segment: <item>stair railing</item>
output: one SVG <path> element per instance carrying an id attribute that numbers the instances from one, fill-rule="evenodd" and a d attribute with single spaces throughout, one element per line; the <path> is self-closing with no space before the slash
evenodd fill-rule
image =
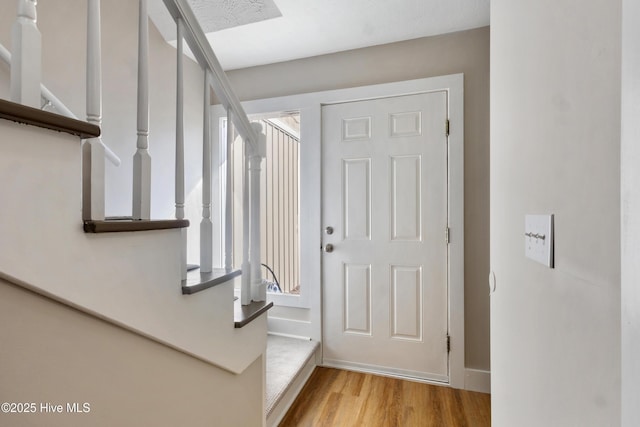
<path id="1" fill-rule="evenodd" d="M 16 20 L 12 28 L 12 54 L 4 48 L 0 49 L 0 55 L 4 61 L 11 65 L 11 76 L 10 89 L 12 101 L 36 108 L 41 108 L 42 95 L 60 111 L 75 118 L 73 114 L 47 89 L 42 85 L 41 70 L 41 35 L 37 26 L 37 0 L 18 0 Z M 83 219 L 104 219 L 104 161 L 107 157 L 116 165 L 120 165 L 120 159 L 103 143 L 101 138 L 93 138 L 83 142 Z M 101 87 L 100 64 L 100 24 L 99 3 L 89 0 L 88 43 L 87 104 L 87 121 L 100 126 L 101 122 Z"/>
<path id="2" fill-rule="evenodd" d="M 227 77 L 214 53 L 187 0 L 162 0 L 177 26 L 176 146 L 175 219 L 184 219 L 185 190 L 184 177 L 184 139 L 183 42 L 187 43 L 204 72 L 203 186 L 203 205 L 201 227 L 201 273 L 212 272 L 213 236 L 211 216 L 212 173 L 219 172 L 211 168 L 210 90 L 213 89 L 218 99 L 226 109 L 229 120 L 226 145 L 230 146 L 233 137 L 232 122 L 245 144 L 245 177 L 243 187 L 244 215 L 243 222 L 242 305 L 266 300 L 266 289 L 262 283 L 260 249 L 260 164 L 266 153 L 266 139 L 260 124 L 250 122 Z M 61 112 L 73 116 L 71 112 L 45 88 L 41 87 L 40 46 L 40 34 L 36 24 L 36 0 L 18 0 L 18 15 L 12 34 L 14 59 L 6 50 L 0 49 L 0 57 L 11 63 L 13 100 L 40 108 L 41 94 Z M 151 157 L 149 153 L 149 69 L 148 0 L 139 0 L 137 143 L 133 163 L 133 204 L 132 211 L 134 220 L 149 220 L 151 195 Z M 100 137 L 85 140 L 82 147 L 83 201 L 83 220 L 105 220 L 105 156 L 118 163 L 119 159 L 104 144 Z M 101 33 L 100 0 L 87 0 L 87 56 L 86 113 L 88 122 L 100 126 L 102 121 Z M 231 213 L 230 180 L 226 178 L 225 235 L 224 267 L 231 268 Z M 182 229 L 181 256 L 182 278 L 186 280 L 186 230 Z M 229 166 L 231 150 L 226 150 Z"/>
<path id="3" fill-rule="evenodd" d="M 47 105 L 51 105 L 59 113 L 71 118 L 78 119 L 78 118 L 66 105 L 49 90 L 44 84 L 40 83 L 39 85 L 40 89 L 41 97 L 44 102 L 36 107 L 44 109 Z M 105 143 L 104 146 L 106 158 L 115 166 L 120 166 L 121 160 Z M 0 44 L 0 59 L 11 67 L 12 65 L 12 54 L 4 45 Z M 18 100 L 13 99 L 14 102 L 18 102 Z"/>
<path id="4" fill-rule="evenodd" d="M 232 124 L 247 146 L 246 173 L 243 188 L 243 236 L 242 287 L 241 296 L 242 304 L 246 305 L 252 301 L 264 301 L 266 297 L 266 290 L 262 283 L 260 264 L 260 164 L 266 153 L 266 139 L 260 124 L 252 124 L 246 114 L 193 12 L 186 0 L 162 0 L 177 26 L 178 66 L 178 115 L 177 122 L 181 123 L 182 83 L 182 46 L 185 41 L 205 73 L 204 107 L 203 176 L 203 216 L 201 224 L 201 272 L 210 272 L 213 249 L 211 215 L 211 171 L 210 101 L 209 96 L 211 87 L 227 112 L 227 148 L 231 144 L 233 136 Z M 224 260 L 223 264 L 226 269 L 231 269 L 231 205 L 229 169 L 231 150 L 227 150 L 226 196 L 225 201 Z M 176 179 L 176 217 L 182 214 L 181 207 L 184 203 L 183 184 L 180 177 Z M 176 148 L 176 163 L 182 162 L 183 156 L 183 136 L 178 134 Z"/>

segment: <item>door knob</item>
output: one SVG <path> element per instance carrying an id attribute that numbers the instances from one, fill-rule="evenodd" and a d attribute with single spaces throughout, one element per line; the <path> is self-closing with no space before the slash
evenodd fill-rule
<path id="1" fill-rule="evenodd" d="M 334 230 L 333 227 L 329 226 L 328 225 L 325 229 L 326 234 L 329 235 L 333 234 Z"/>
<path id="2" fill-rule="evenodd" d="M 331 244 L 326 244 L 325 247 L 325 252 L 329 253 L 333 252 L 334 248 L 335 247 Z"/>

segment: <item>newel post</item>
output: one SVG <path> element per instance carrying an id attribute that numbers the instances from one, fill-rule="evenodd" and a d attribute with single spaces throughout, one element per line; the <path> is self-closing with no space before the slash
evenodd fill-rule
<path id="1" fill-rule="evenodd" d="M 83 220 L 104 220 L 105 192 L 105 150 L 100 137 L 85 140 L 82 147 L 82 164 Z M 88 0 L 87 19 L 87 68 L 86 99 L 87 121 L 100 127 L 102 114 L 101 59 L 100 0 Z"/>
<path id="2" fill-rule="evenodd" d="M 144 220 L 150 219 L 151 179 L 151 158 L 149 152 L 149 66 L 148 55 L 149 49 L 147 0 L 139 0 L 139 26 L 138 49 L 138 93 L 137 120 L 137 149 L 133 159 L 133 219 Z"/>
<path id="3" fill-rule="evenodd" d="M 36 10 L 37 0 L 18 0 L 18 7 L 17 18 L 12 28 L 12 52 L 11 75 L 11 85 L 10 89 L 12 101 L 36 108 L 41 108 L 41 35 L 37 27 L 37 14 Z"/>
<path id="4" fill-rule="evenodd" d="M 177 29 L 177 49 L 176 90 L 176 140 L 175 163 L 175 215 L 176 219 L 184 219 L 185 215 L 185 187 L 184 148 L 184 88 L 183 40 L 184 24 L 181 18 L 176 19 Z M 180 257 L 181 279 L 186 281 L 187 273 L 187 231 L 184 227 L 181 231 L 181 242 Z"/>
<path id="5" fill-rule="evenodd" d="M 233 139 L 234 133 L 232 119 L 233 110 L 229 106 L 227 109 L 226 132 L 225 168 L 226 177 L 225 182 L 225 207 L 224 222 L 225 226 L 224 235 L 224 268 L 230 271 L 233 266 L 233 236 L 232 213 L 232 179 L 233 181 L 231 163 Z"/>
<path id="6" fill-rule="evenodd" d="M 243 142 L 245 149 L 243 175 L 243 199 L 242 203 L 243 223 L 243 261 L 241 267 L 242 272 L 241 279 L 241 305 L 248 305 L 252 302 L 251 277 L 252 271 L 250 267 L 250 251 L 249 247 L 250 243 L 250 196 L 249 173 L 249 156 L 250 145 L 245 138 Z"/>
<path id="7" fill-rule="evenodd" d="M 211 139 L 210 128 L 210 108 L 211 72 L 205 68 L 204 102 L 203 109 L 203 142 L 202 187 L 202 218 L 200 226 L 200 269 L 202 273 L 212 272 L 213 246 L 213 228 L 211 218 L 212 176 L 212 172 L 211 168 L 212 162 Z"/>
<path id="8" fill-rule="evenodd" d="M 260 193 L 261 185 L 261 165 L 262 161 L 266 156 L 266 136 L 263 132 L 262 124 L 254 122 L 252 126 L 255 132 L 258 136 L 256 147 L 250 154 L 249 164 L 250 186 L 250 247 L 251 289 L 253 301 L 266 301 L 266 287 L 262 280 L 261 259 L 260 203 L 261 197 Z"/>
<path id="9" fill-rule="evenodd" d="M 266 301 L 266 286 L 262 281 L 261 264 L 260 196 L 261 161 L 266 155 L 266 136 L 263 132 L 262 124 L 253 122 L 252 127 L 258 139 L 254 145 L 245 140 L 245 167 L 243 191 L 243 254 L 241 292 L 241 305 L 247 305 L 254 301 Z"/>

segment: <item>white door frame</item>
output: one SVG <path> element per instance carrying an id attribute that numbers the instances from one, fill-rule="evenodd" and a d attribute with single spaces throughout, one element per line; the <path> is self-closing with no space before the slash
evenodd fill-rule
<path id="1" fill-rule="evenodd" d="M 306 336 L 318 341 L 322 340 L 321 238 L 321 106 L 328 104 L 446 90 L 448 94 L 448 110 L 450 125 L 448 144 L 448 186 L 449 190 L 448 215 L 450 234 L 448 276 L 449 280 L 448 317 L 451 348 L 449 355 L 449 384 L 456 388 L 464 388 L 465 367 L 464 362 L 464 140 L 464 112 L 463 73 L 444 76 L 287 96 L 243 102 L 246 113 L 250 115 L 291 111 L 300 111 L 301 128 L 300 137 L 300 187 L 301 197 L 300 216 L 302 220 L 300 226 L 300 264 L 302 291 L 300 296 L 274 295 L 269 298 L 277 305 L 307 309 L 308 313 L 299 319 L 292 319 L 294 326 L 285 332 L 294 331 L 294 335 Z M 212 108 L 213 136 L 218 137 L 219 119 L 227 116 L 222 106 L 218 105 Z M 220 233 L 220 222 L 214 228 Z"/>

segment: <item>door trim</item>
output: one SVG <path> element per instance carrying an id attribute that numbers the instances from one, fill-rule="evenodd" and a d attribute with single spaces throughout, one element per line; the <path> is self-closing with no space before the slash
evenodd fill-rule
<path id="1" fill-rule="evenodd" d="M 453 74 L 444 76 L 287 96 L 242 102 L 247 114 L 260 114 L 296 110 L 300 111 L 302 125 L 301 130 L 300 168 L 301 204 L 300 216 L 305 219 L 301 224 L 300 236 L 301 242 L 300 254 L 301 282 L 306 285 L 301 296 L 273 302 L 279 305 L 309 310 L 304 316 L 303 326 L 298 319 L 292 319 L 296 335 L 306 336 L 318 341 L 322 340 L 321 236 L 321 105 L 397 96 L 445 90 L 448 94 L 448 112 L 450 124 L 448 143 L 448 184 L 449 188 L 448 215 L 450 234 L 448 275 L 449 279 L 448 312 L 449 335 L 451 342 L 451 350 L 449 354 L 449 386 L 462 389 L 465 385 L 464 344 L 464 109 L 464 74 Z M 213 136 L 217 139 L 219 118 L 227 116 L 222 105 L 212 107 Z M 284 320 L 280 315 L 278 321 Z"/>

